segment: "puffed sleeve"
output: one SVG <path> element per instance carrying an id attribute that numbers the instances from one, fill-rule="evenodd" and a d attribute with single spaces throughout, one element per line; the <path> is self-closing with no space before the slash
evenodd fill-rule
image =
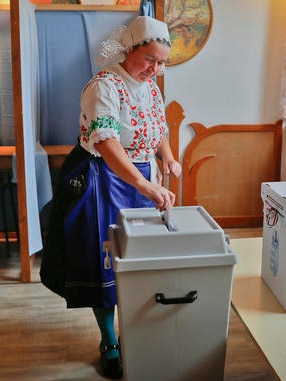
<path id="1" fill-rule="evenodd" d="M 93 78 L 82 91 L 80 107 L 81 105 L 80 122 L 80 141 L 82 145 L 87 147 L 89 152 L 97 156 L 101 156 L 97 153 L 94 147 L 94 144 L 109 138 L 113 138 L 120 139 L 120 120 L 119 116 L 120 112 L 120 99 L 116 88 L 112 82 L 105 79 Z"/>

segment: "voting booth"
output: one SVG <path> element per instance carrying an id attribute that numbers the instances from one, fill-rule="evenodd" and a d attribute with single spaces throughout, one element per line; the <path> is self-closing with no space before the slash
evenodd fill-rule
<path id="1" fill-rule="evenodd" d="M 223 381 L 226 344 L 228 329 L 233 273 L 236 258 L 223 231 L 203 207 L 197 206 L 174 207 L 170 215 L 151 209 L 128 209 L 120 210 L 117 224 L 110 226 L 109 231 L 112 248 L 117 285 L 120 338 L 124 375 L 125 381 L 144 381 L 148 380 L 165 381 Z"/>

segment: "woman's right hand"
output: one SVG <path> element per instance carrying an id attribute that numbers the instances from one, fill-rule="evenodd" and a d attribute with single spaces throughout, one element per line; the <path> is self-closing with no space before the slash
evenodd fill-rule
<path id="1" fill-rule="evenodd" d="M 166 188 L 156 183 L 153 183 L 145 179 L 137 186 L 138 191 L 147 198 L 151 200 L 155 203 L 156 209 L 163 211 L 170 208 L 174 205 L 176 197 L 174 193 L 170 191 Z"/>
<path id="2" fill-rule="evenodd" d="M 96 150 L 101 154 L 107 164 L 114 172 L 118 176 L 124 181 L 135 187 L 141 194 L 155 203 L 157 209 L 161 211 L 173 207 L 175 200 L 175 194 L 159 184 L 148 181 L 139 171 L 130 160 L 119 142 L 114 138 L 109 138 L 94 145 Z"/>

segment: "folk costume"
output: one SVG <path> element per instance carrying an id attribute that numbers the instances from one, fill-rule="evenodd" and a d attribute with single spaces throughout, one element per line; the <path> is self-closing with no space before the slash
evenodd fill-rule
<path id="1" fill-rule="evenodd" d="M 127 28 L 122 26 L 110 35 L 108 40 L 101 44 L 101 64 L 110 65 L 92 78 L 82 91 L 81 102 L 79 143 L 67 157 L 61 169 L 52 205 L 49 225 L 40 274 L 43 284 L 66 299 L 68 308 L 80 307 L 111 308 L 117 303 L 116 296 L 115 280 L 110 254 L 104 248 L 104 243 L 108 238 L 108 225 L 116 223 L 118 210 L 122 208 L 154 207 L 154 203 L 143 196 L 133 187 L 124 182 L 112 172 L 93 145 L 104 139 L 115 138 L 120 142 L 129 158 L 144 176 L 149 181 L 160 181 L 155 159 L 156 153 L 163 137 L 168 132 L 166 124 L 163 100 L 159 89 L 155 81 L 139 82 L 129 75 L 119 63 L 123 61 L 126 51 L 132 47 L 154 40 L 163 40 L 170 44 L 169 34 L 166 24 L 148 17 L 140 16 Z"/>

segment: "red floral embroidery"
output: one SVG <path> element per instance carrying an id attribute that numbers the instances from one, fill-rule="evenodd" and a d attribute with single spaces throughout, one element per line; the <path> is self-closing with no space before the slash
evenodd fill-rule
<path id="1" fill-rule="evenodd" d="M 139 147 L 140 149 L 144 149 L 146 146 L 145 141 L 140 141 Z"/>
<path id="2" fill-rule="evenodd" d="M 101 71 L 100 76 L 109 80 L 115 84 L 120 100 L 120 109 L 129 112 L 129 128 L 133 129 L 133 136 L 129 142 L 129 145 L 125 149 L 126 154 L 133 160 L 148 161 L 152 153 L 155 154 L 161 142 L 162 136 L 165 132 L 166 128 L 163 103 L 156 84 L 150 79 L 147 84 L 150 89 L 152 99 L 148 109 L 141 108 L 141 105 L 130 104 L 131 101 L 129 92 L 121 78 L 115 75 L 105 71 Z M 89 134 L 83 129 L 81 129 L 81 137 L 82 141 L 89 141 L 85 137 Z"/>

